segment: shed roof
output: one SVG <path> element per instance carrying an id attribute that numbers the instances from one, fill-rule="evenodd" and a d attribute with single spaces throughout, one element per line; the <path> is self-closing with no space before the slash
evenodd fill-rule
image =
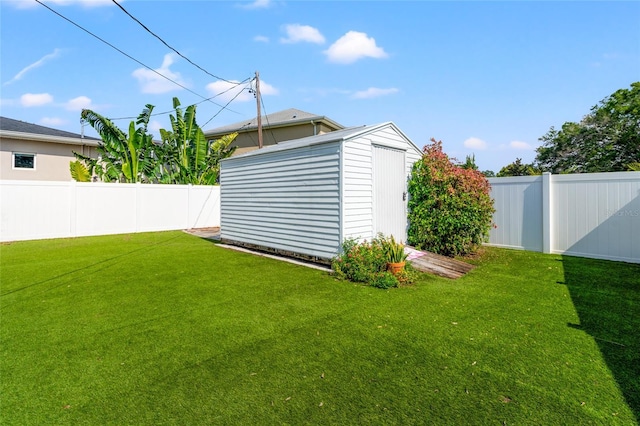
<path id="1" fill-rule="evenodd" d="M 275 152 L 283 151 L 297 148 L 323 144 L 325 143 L 338 142 L 371 133 L 386 127 L 390 126 L 406 139 L 415 149 L 420 150 L 393 122 L 385 122 L 376 125 L 368 126 L 358 126 L 346 128 L 319 135 L 311 136 L 293 140 L 280 142 L 275 145 L 268 146 L 261 149 L 242 154 L 222 160 L 222 162 L 239 158 L 243 158 Z"/>
<path id="2" fill-rule="evenodd" d="M 304 123 L 308 123 L 312 121 L 324 122 L 332 127 L 336 129 L 342 129 L 345 127 L 327 117 L 309 113 L 295 108 L 292 108 L 262 116 L 262 124 L 264 129 L 288 126 Z M 205 135 L 210 135 L 225 134 L 235 132 L 245 132 L 257 129 L 257 116 L 249 120 L 240 121 L 233 124 L 228 125 L 205 131 Z"/>
<path id="3" fill-rule="evenodd" d="M 30 139 L 54 142 L 59 143 L 71 143 L 76 144 L 83 143 L 87 145 L 97 145 L 100 139 L 92 137 L 83 137 L 82 135 L 48 127 L 0 116 L 0 135 L 8 137 L 15 137 L 21 139 Z"/>

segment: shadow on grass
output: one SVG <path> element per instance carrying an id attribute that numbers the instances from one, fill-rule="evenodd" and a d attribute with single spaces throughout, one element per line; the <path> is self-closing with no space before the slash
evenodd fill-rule
<path id="1" fill-rule="evenodd" d="M 565 282 L 580 320 L 580 324 L 568 324 L 568 326 L 582 330 L 594 338 L 607 365 L 616 381 L 636 419 L 640 422 L 640 332 L 640 265 L 618 262 L 605 261 L 567 256 L 563 256 Z"/>

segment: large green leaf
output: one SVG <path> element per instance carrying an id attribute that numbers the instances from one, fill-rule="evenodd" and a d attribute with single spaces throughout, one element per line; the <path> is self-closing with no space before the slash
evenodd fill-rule
<path id="1" fill-rule="evenodd" d="M 87 167 L 79 160 L 70 162 L 70 172 L 73 179 L 78 182 L 91 182 L 91 175 Z"/>

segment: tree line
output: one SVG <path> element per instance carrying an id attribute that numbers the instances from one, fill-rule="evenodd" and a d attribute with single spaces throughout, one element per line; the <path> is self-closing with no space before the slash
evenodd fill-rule
<path id="1" fill-rule="evenodd" d="M 543 144 L 536 149 L 536 158 L 531 164 L 523 163 L 521 158 L 517 158 L 514 162 L 504 167 L 498 172 L 496 176 L 522 176 L 540 174 L 545 171 L 555 174 L 609 172 L 632 170 L 640 171 L 640 82 L 634 82 L 629 89 L 620 89 L 602 100 L 579 122 L 566 122 L 558 129 L 551 127 L 549 131 L 539 139 Z M 487 177 L 493 176 L 493 171 L 484 172 Z"/>
<path id="2" fill-rule="evenodd" d="M 91 181 L 94 177 L 104 182 L 212 185 L 217 183 L 219 176 L 220 160 L 231 156 L 236 148 L 229 145 L 237 138 L 237 133 L 233 133 L 216 140 L 207 140 L 202 129 L 198 125 L 196 119 L 196 105 L 190 105 L 183 111 L 177 98 L 173 97 L 174 114 L 170 114 L 171 130 L 160 129 L 161 140 L 156 142 L 148 131 L 148 126 L 154 107 L 148 103 L 135 121 L 131 121 L 127 133 L 118 128 L 111 120 L 87 108 L 81 112 L 81 118 L 89 123 L 102 138 L 97 147 L 98 159 L 75 152 L 76 161 L 70 163 L 70 171 L 73 179 L 77 181 Z"/>

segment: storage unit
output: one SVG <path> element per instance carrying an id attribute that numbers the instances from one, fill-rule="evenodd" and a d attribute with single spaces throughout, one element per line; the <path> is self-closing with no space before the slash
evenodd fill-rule
<path id="1" fill-rule="evenodd" d="M 406 240 L 407 218 L 407 182 L 413 163 L 421 157 L 421 150 L 392 123 L 388 122 L 373 126 L 353 127 L 324 134 L 285 142 L 256 151 L 222 160 L 220 176 L 221 190 L 221 238 L 223 242 L 324 262 L 328 262 L 340 252 L 341 244 L 346 238 L 371 239 L 379 233 L 393 235 L 398 240 Z"/>

